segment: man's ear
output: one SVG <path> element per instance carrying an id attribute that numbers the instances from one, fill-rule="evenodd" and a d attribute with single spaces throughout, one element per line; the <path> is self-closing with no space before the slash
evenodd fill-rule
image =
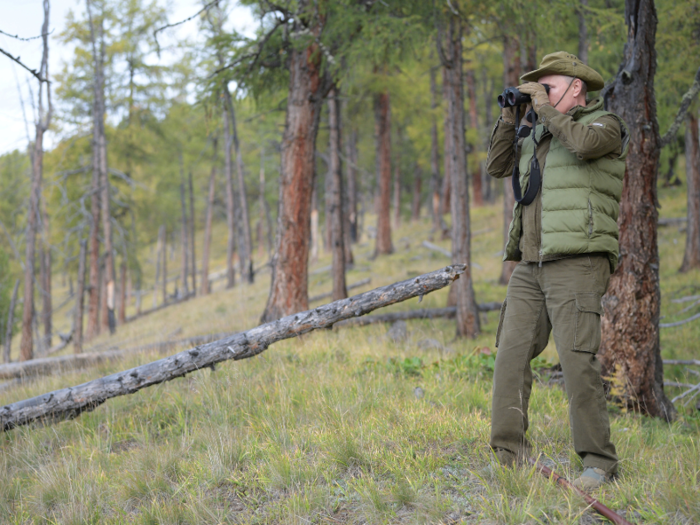
<path id="1" fill-rule="evenodd" d="M 578 98 L 580 95 L 582 91 L 582 85 L 583 81 L 580 79 L 576 78 L 572 87 L 572 93 L 574 98 Z"/>

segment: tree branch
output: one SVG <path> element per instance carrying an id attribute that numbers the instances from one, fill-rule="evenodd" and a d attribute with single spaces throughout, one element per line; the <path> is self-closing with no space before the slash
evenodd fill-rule
<path id="1" fill-rule="evenodd" d="M 41 38 L 48 36 L 53 33 L 53 29 L 52 31 L 43 33 L 37 36 L 30 37 L 26 38 L 20 37 L 17 35 L 13 35 L 4 31 L 0 30 L 0 34 L 10 37 L 17 40 L 24 41 L 29 41 Z"/>
<path id="2" fill-rule="evenodd" d="M 18 64 L 34 76 L 41 82 L 49 82 L 48 80 L 43 78 L 38 71 L 29 67 L 22 63 L 19 56 L 15 57 L 0 47 L 0 53 L 6 56 Z"/>
<path id="3" fill-rule="evenodd" d="M 660 138 L 659 147 L 662 148 L 668 145 L 674 140 L 679 129 L 687 113 L 694 98 L 700 90 L 700 68 L 698 68 L 694 78 L 694 80 L 689 89 L 683 97 L 677 114 L 672 124 L 666 133 Z"/>
<path id="4" fill-rule="evenodd" d="M 157 33 L 169 28 L 175 27 L 183 24 L 192 20 L 202 13 L 209 10 L 213 6 L 218 4 L 222 0 L 213 0 L 207 4 L 195 14 L 185 19 L 175 23 L 171 24 L 167 24 L 153 31 L 153 35 L 155 40 L 157 52 L 158 56 L 160 56 L 160 47 L 159 42 L 157 37 Z"/>

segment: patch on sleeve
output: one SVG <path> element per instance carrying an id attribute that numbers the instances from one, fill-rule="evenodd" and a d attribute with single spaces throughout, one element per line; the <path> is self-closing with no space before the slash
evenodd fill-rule
<path id="1" fill-rule="evenodd" d="M 606 127 L 605 124 L 598 122 L 594 122 L 590 125 L 595 126 L 596 126 L 604 128 Z"/>

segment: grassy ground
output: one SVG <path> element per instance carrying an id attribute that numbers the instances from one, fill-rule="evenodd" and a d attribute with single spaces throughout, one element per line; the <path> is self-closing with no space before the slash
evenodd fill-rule
<path id="1" fill-rule="evenodd" d="M 406 339 L 397 343 L 386 338 L 386 325 L 320 332 L 277 344 L 256 359 L 229 363 L 110 402 L 74 421 L 45 427 L 22 428 L 0 435 L 0 521 L 10 523 L 594 523 L 596 519 L 583 503 L 529 469 L 487 471 L 492 354 L 497 316 L 495 312 L 484 318 L 483 333 L 477 340 L 454 340 L 454 324 L 445 320 L 410 322 Z M 622 459 L 621 476 L 597 495 L 638 523 L 700 523 L 700 420 L 696 408 L 679 406 L 681 417 L 670 425 L 611 407 L 612 434 Z M 252 286 L 214 293 L 145 317 L 91 343 L 93 348 L 116 344 L 125 347 L 159 339 L 244 329 L 256 325 L 270 286 L 265 275 Z M 419 246 L 429 236 L 429 223 L 402 226 L 394 237 L 396 254 L 371 261 L 371 243 L 355 247 L 356 269 L 349 272 L 349 284 L 369 276 L 373 288 L 446 265 L 448 259 Z M 574 476 L 581 467 L 572 449 L 565 394 L 560 387 L 539 382 L 532 393 L 530 438 L 536 450 L 563 475 Z M 473 209 L 474 231 L 486 231 L 473 239 L 476 294 L 480 302 L 502 300 L 506 288 L 499 285 L 501 235 L 500 206 Z M 671 303 L 671 298 L 699 293 L 700 272 L 678 275 L 685 235 L 667 227 L 660 236 L 663 313 L 670 322 L 697 312 L 678 313 L 686 304 Z M 17 385 L 2 392 L 1 405 L 150 361 L 156 355 L 139 355 L 119 363 Z M 697 357 L 700 322 L 662 330 L 663 357 Z M 684 192 L 663 189 L 661 215 L 675 217 L 684 215 Z M 311 275 L 311 295 L 331 289 L 328 272 Z M 697 379 L 680 366 L 667 369 L 667 379 L 697 383 Z M 443 291 L 425 297 L 420 307 L 444 306 L 447 293 Z M 551 343 L 543 361 L 556 362 L 556 351 Z M 392 307 L 399 310 L 418 307 L 417 300 Z M 219 246 L 212 269 L 218 269 L 224 246 Z M 327 255 L 313 266 L 318 269 L 329 264 Z"/>

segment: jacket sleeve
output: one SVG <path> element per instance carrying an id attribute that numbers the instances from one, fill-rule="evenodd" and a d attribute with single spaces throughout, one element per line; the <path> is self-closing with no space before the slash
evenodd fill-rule
<path id="1" fill-rule="evenodd" d="M 580 160 L 588 160 L 600 158 L 615 152 L 619 155 L 622 149 L 622 142 L 620 124 L 615 117 L 608 115 L 603 116 L 587 125 L 573 120 L 572 116 L 561 113 L 551 106 L 546 105 L 540 108 L 539 121 L 548 127 L 549 131 L 571 152 L 575 154 Z"/>
<path id="2" fill-rule="evenodd" d="M 515 126 L 504 122 L 500 117 L 496 123 L 492 132 L 487 156 L 486 167 L 487 173 L 493 177 L 498 179 L 511 176 L 514 164 L 514 152 L 513 141 L 515 137 Z"/>

